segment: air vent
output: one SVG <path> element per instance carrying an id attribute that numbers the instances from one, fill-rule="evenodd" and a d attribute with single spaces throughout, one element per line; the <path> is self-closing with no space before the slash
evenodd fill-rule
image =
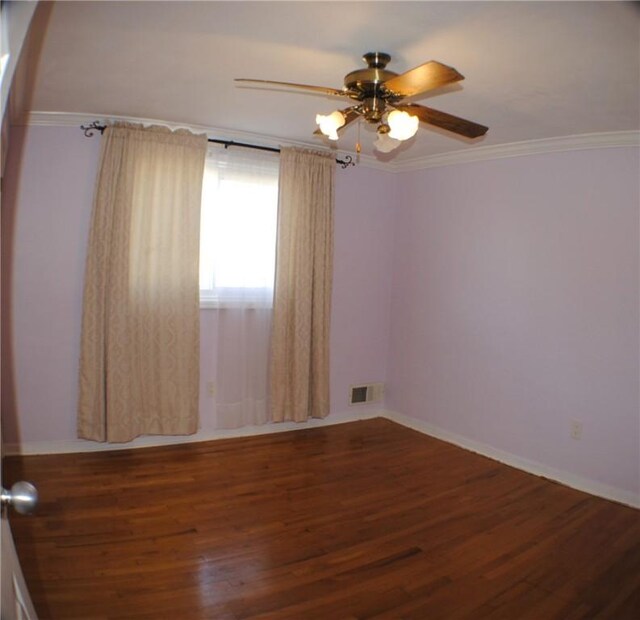
<path id="1" fill-rule="evenodd" d="M 383 399 L 384 391 L 384 385 L 381 381 L 376 383 L 350 386 L 349 401 L 350 405 L 365 404 L 379 402 Z"/>

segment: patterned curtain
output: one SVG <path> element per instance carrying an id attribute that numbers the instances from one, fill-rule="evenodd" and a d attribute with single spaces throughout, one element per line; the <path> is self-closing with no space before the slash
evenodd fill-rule
<path id="1" fill-rule="evenodd" d="M 274 421 L 304 421 L 311 417 L 322 418 L 329 414 L 329 338 L 332 280 L 334 187 L 335 163 L 333 155 L 292 148 L 282 148 L 280 160 L 278 229 L 276 261 L 276 274 L 270 371 L 272 417 Z"/>
<path id="2" fill-rule="evenodd" d="M 105 130 L 90 234 L 85 281 L 81 350 L 78 437 L 99 441 L 124 442 L 144 434 L 178 435 L 196 433 L 198 422 L 199 366 L 199 300 L 198 263 L 201 192 L 207 139 L 184 130 L 174 131 L 160 127 L 145 128 L 128 124 L 117 124 Z"/>

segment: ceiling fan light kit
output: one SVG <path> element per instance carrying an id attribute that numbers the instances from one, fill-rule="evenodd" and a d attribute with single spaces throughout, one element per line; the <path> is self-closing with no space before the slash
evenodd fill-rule
<path id="1" fill-rule="evenodd" d="M 454 69 L 436 61 L 430 61 L 399 75 L 385 68 L 391 59 L 389 54 L 381 52 L 369 52 L 362 57 L 368 68 L 353 71 L 345 75 L 343 89 L 284 82 L 240 78 L 235 81 L 282 86 L 309 91 L 324 95 L 346 97 L 355 101 L 357 105 L 325 115 L 317 114 L 316 119 L 319 128 L 313 133 L 325 136 L 334 141 L 339 139 L 338 131 L 360 118 L 377 127 L 378 136 L 374 144 L 377 151 L 389 153 L 402 142 L 410 139 L 416 134 L 420 121 L 468 138 L 477 138 L 487 133 L 488 127 L 421 105 L 401 103 L 403 99 L 422 94 L 465 78 Z"/>
<path id="2" fill-rule="evenodd" d="M 345 125 L 346 121 L 345 117 L 338 109 L 330 114 L 325 116 L 326 115 L 316 114 L 316 121 L 322 134 L 335 141 L 339 139 L 337 132 L 338 129 Z"/>
<path id="3" fill-rule="evenodd" d="M 382 132 L 384 133 L 379 133 L 377 138 L 373 144 L 375 149 L 382 153 L 388 153 L 392 151 L 400 145 L 401 141 L 391 138 L 388 132 Z"/>
<path id="4" fill-rule="evenodd" d="M 387 121 L 390 128 L 389 137 L 401 141 L 407 140 L 411 138 L 417 133 L 419 120 L 416 116 L 412 116 L 406 112 L 397 110 L 393 110 L 388 114 Z"/>

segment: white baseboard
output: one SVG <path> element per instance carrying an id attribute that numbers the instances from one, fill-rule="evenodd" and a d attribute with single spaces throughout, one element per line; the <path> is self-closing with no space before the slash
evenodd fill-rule
<path id="1" fill-rule="evenodd" d="M 272 423 L 256 426 L 249 426 L 236 429 L 222 429 L 200 430 L 195 434 L 180 436 L 148 436 L 140 437 L 126 443 L 105 443 L 79 439 L 59 440 L 35 442 L 10 443 L 3 446 L 4 455 L 39 455 L 111 451 L 211 441 L 221 439 L 259 435 L 306 429 L 339 424 L 378 417 L 384 417 L 384 412 L 380 410 L 359 411 L 333 414 L 323 419 L 314 418 L 302 423 L 290 422 Z"/>
<path id="2" fill-rule="evenodd" d="M 640 508 L 640 495 L 567 472 L 553 468 L 538 462 L 529 460 L 446 430 L 422 420 L 416 419 L 397 412 L 387 410 L 382 413 L 383 417 L 425 434 L 458 446 L 529 473 L 555 481 L 572 488 L 600 497 L 636 508 Z"/>
<path id="3" fill-rule="evenodd" d="M 331 415 L 324 419 L 311 419 L 303 423 L 290 422 L 269 424 L 225 430 L 202 430 L 191 436 L 149 436 L 141 437 L 127 443 L 118 444 L 94 442 L 80 439 L 38 442 L 26 442 L 19 444 L 6 444 L 3 449 L 6 455 L 36 455 L 112 451 L 210 441 L 221 439 L 251 436 L 305 429 L 339 424 L 378 417 L 382 417 L 435 438 L 442 440 L 532 474 L 552 480 L 578 490 L 636 508 L 640 508 L 640 495 L 567 472 L 553 468 L 538 462 L 529 460 L 446 430 L 421 420 L 388 410 L 366 410 L 345 412 Z"/>

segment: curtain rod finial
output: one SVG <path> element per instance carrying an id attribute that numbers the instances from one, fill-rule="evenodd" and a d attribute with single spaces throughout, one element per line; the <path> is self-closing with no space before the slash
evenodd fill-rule
<path id="1" fill-rule="evenodd" d="M 94 121 L 87 125 L 81 125 L 80 127 L 84 132 L 85 137 L 93 137 L 95 131 L 99 131 L 102 135 L 106 128 L 106 124 L 102 124 L 98 121 Z"/>
<path id="2" fill-rule="evenodd" d="M 350 155 L 346 155 L 343 160 L 339 159 L 336 159 L 336 162 L 341 165 L 341 168 L 344 169 L 348 168 L 350 166 L 356 166 L 356 164 L 353 160 L 353 157 Z"/>

